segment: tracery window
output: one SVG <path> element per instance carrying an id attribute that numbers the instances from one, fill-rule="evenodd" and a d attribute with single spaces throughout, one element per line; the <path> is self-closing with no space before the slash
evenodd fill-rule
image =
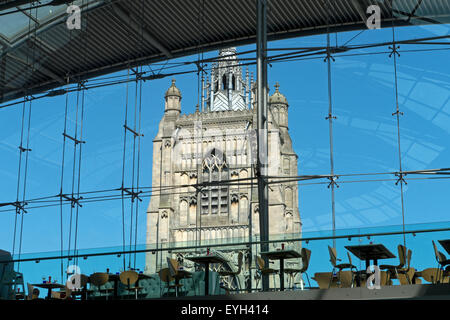
<path id="1" fill-rule="evenodd" d="M 229 187 L 220 183 L 229 180 L 229 168 L 224 155 L 219 149 L 213 148 L 206 156 L 202 164 L 202 182 L 207 182 L 211 183 L 216 182 L 214 185 L 208 186 L 202 189 L 201 198 L 201 211 L 202 215 L 215 214 L 219 213 L 224 214 L 228 214 Z"/>

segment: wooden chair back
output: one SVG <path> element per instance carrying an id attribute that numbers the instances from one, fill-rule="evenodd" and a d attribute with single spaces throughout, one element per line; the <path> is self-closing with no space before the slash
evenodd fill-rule
<path id="1" fill-rule="evenodd" d="M 173 277 L 177 275 L 179 266 L 179 262 L 175 259 L 167 258 L 167 262 L 169 271 L 171 276 Z"/>
<path id="2" fill-rule="evenodd" d="M 338 272 L 338 278 L 340 282 L 340 287 L 343 288 L 349 288 L 352 286 L 353 278 L 353 272 L 349 270 L 345 271 L 342 271 L 342 270 Z"/>
<path id="3" fill-rule="evenodd" d="M 446 256 L 441 252 L 438 249 L 433 239 L 432 242 L 434 249 L 436 259 L 438 263 L 440 263 L 446 260 Z"/>
<path id="4" fill-rule="evenodd" d="M 336 266 L 337 262 L 337 257 L 336 248 L 333 248 L 329 246 L 328 247 L 330 257 L 330 261 L 334 268 Z"/>
<path id="5" fill-rule="evenodd" d="M 348 260 L 350 262 L 348 263 L 352 265 L 352 261 L 351 256 L 349 252 L 347 252 Z"/>
<path id="6" fill-rule="evenodd" d="M 256 267 L 260 270 L 264 270 L 265 268 L 265 263 L 263 259 L 259 256 L 256 255 L 255 257 Z"/>
<path id="7" fill-rule="evenodd" d="M 313 278 L 311 279 L 315 280 L 318 284 L 320 289 L 336 288 L 338 287 L 336 278 L 332 278 L 332 273 L 330 272 L 318 272 L 320 273 L 315 273 Z M 332 280 L 331 285 L 330 284 L 330 280 L 331 282 Z"/>
<path id="8" fill-rule="evenodd" d="M 29 283 L 27 283 L 27 289 L 28 291 L 27 300 L 33 300 L 38 298 L 40 293 L 39 289 L 34 287 L 34 286 Z"/>
<path id="9" fill-rule="evenodd" d="M 138 278 L 138 273 L 134 271 L 130 270 L 122 272 L 119 276 L 119 280 L 120 278 L 121 283 L 129 287 L 130 285 L 134 285 L 137 282 Z"/>
<path id="10" fill-rule="evenodd" d="M 302 267 L 300 272 L 303 273 L 308 269 L 311 255 L 311 250 L 310 250 L 306 248 L 302 248 L 301 251 Z"/>
<path id="11" fill-rule="evenodd" d="M 158 273 L 161 280 L 162 281 L 168 283 L 169 283 L 174 280 L 173 276 L 171 276 L 169 268 L 162 268 Z"/>
<path id="12" fill-rule="evenodd" d="M 99 287 L 106 284 L 109 280 L 109 275 L 108 273 L 104 273 L 98 272 L 90 275 L 89 279 L 91 284 L 97 287 Z"/>
<path id="13" fill-rule="evenodd" d="M 435 284 L 437 281 L 441 276 L 441 270 L 437 268 L 427 268 L 420 272 L 420 274 L 425 281 Z"/>
<path id="14" fill-rule="evenodd" d="M 399 264 L 399 268 L 401 268 L 405 265 L 406 261 L 406 247 L 400 244 L 399 246 L 398 244 L 398 248 Z"/>

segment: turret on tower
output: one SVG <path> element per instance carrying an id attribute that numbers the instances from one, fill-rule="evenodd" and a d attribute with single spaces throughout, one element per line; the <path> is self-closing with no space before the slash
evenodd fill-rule
<path id="1" fill-rule="evenodd" d="M 173 115 L 179 115 L 181 112 L 181 102 L 182 96 L 180 90 L 176 87 L 175 82 L 177 81 L 173 78 L 171 87 L 166 91 L 165 98 L 165 113 Z"/>
<path id="2" fill-rule="evenodd" d="M 271 109 L 274 120 L 280 128 L 288 128 L 288 102 L 285 96 L 279 92 L 279 88 L 280 86 L 278 82 L 275 85 L 275 91 L 273 95 L 269 97 L 269 108 Z"/>

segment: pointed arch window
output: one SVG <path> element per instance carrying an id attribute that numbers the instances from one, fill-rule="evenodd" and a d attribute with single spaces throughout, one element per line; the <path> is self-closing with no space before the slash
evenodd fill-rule
<path id="1" fill-rule="evenodd" d="M 228 89 L 228 85 L 227 76 L 224 74 L 222 78 L 222 88 L 223 90 L 227 90 Z"/>
<path id="2" fill-rule="evenodd" d="M 202 215 L 214 214 L 228 214 L 229 188 L 226 186 L 221 185 L 221 182 L 229 180 L 229 168 L 224 155 L 219 149 L 213 148 L 205 157 L 202 164 L 202 182 L 213 183 L 213 185 L 203 188 L 201 198 L 201 211 Z"/>

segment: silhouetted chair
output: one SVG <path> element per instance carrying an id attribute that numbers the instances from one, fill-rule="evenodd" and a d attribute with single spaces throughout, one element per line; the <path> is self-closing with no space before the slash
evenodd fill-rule
<path id="1" fill-rule="evenodd" d="M 438 263 L 438 267 L 442 272 L 437 273 L 436 275 L 437 283 L 444 282 L 442 281 L 446 279 L 444 278 L 450 274 L 450 267 L 449 269 L 450 263 L 450 259 L 446 258 L 445 254 L 439 251 L 434 241 L 432 239 L 432 242 L 434 249 L 436 259 Z"/>
<path id="2" fill-rule="evenodd" d="M 243 259 L 243 254 L 244 253 L 240 252 L 238 254 L 238 264 L 237 271 L 225 270 L 219 270 L 219 276 L 224 277 L 234 277 L 240 274 L 242 269 Z M 221 286 L 222 289 L 226 290 L 227 294 L 229 293 L 230 290 L 231 289 L 225 286 Z"/>
<path id="3" fill-rule="evenodd" d="M 167 294 L 168 293 L 169 293 L 171 289 L 174 289 L 175 291 L 175 295 L 177 295 L 178 289 L 181 285 L 179 284 L 171 284 L 175 279 L 171 274 L 169 268 L 162 268 L 158 273 L 161 280 L 162 281 L 166 283 Z M 161 296 L 163 296 L 163 293 L 161 293 Z"/>
<path id="4" fill-rule="evenodd" d="M 278 274 L 279 271 L 271 268 L 266 267 L 265 262 L 261 257 L 256 255 L 255 257 L 255 261 L 257 269 L 257 274 L 258 272 L 259 276 L 257 279 L 256 287 L 258 287 L 259 281 L 260 281 L 262 276 L 265 275 L 273 275 Z M 275 276 L 274 279 L 274 290 L 276 286 L 275 280 Z"/>
<path id="5" fill-rule="evenodd" d="M 348 251 L 347 254 L 349 262 L 350 263 L 345 263 L 337 264 L 337 261 L 341 261 L 343 260 L 337 258 L 337 256 L 336 249 L 329 246 L 328 247 L 330 257 L 330 261 L 333 267 L 330 281 L 330 285 L 331 287 L 332 280 L 336 271 L 337 268 L 338 272 L 337 274 L 338 278 L 338 283 L 341 284 L 341 279 L 342 271 L 345 269 L 350 269 L 350 273 L 351 277 L 350 286 L 354 286 L 354 274 L 353 269 L 357 270 L 356 267 L 352 263 L 351 257 Z"/>
<path id="6" fill-rule="evenodd" d="M 311 250 L 304 248 L 301 249 L 301 253 L 302 267 L 300 268 L 285 268 L 284 270 L 289 276 L 289 280 L 290 284 L 288 285 L 291 285 L 292 281 L 296 275 L 296 274 L 300 273 L 301 275 L 305 274 L 307 278 L 309 286 L 310 287 L 311 287 L 310 280 L 308 275 L 306 272 L 308 268 L 311 254 Z M 304 290 L 304 282 L 302 277 L 300 282 L 301 288 L 301 290 Z"/>
<path id="7" fill-rule="evenodd" d="M 179 290 L 179 289 L 185 287 L 179 281 L 182 279 L 191 278 L 192 274 L 186 271 L 182 270 L 178 260 L 169 258 L 167 258 L 167 262 L 169 269 L 170 275 L 174 278 L 175 282 L 175 286 L 176 296 L 178 296 Z"/>
<path id="8" fill-rule="evenodd" d="M 72 292 L 71 288 L 70 290 L 67 286 L 65 288 L 59 291 L 52 291 L 51 293 L 51 297 L 52 299 L 63 300 L 67 300 L 71 299 Z"/>
<path id="9" fill-rule="evenodd" d="M 397 269 L 397 274 L 400 284 L 403 285 L 413 284 L 413 280 L 415 272 L 415 269 L 411 267 L 411 263 L 412 251 L 408 249 L 406 261 L 407 267 L 408 268 Z"/>
<path id="10" fill-rule="evenodd" d="M 333 273 L 331 272 L 318 272 L 320 273 L 315 273 L 313 278 L 312 276 L 313 281 L 314 279 L 318 284 L 320 289 L 322 289 L 337 288 L 338 286 L 337 279 L 333 277 Z"/>
<path id="11" fill-rule="evenodd" d="M 380 270 L 387 270 L 392 278 L 398 278 L 398 272 L 405 266 L 406 260 L 406 247 L 400 244 L 399 246 L 398 244 L 398 251 L 399 265 L 381 265 L 379 266 Z"/>
<path id="12" fill-rule="evenodd" d="M 422 271 L 418 272 L 415 272 L 415 282 L 416 284 L 422 281 L 418 278 L 421 277 L 426 281 L 427 281 L 433 284 L 437 284 L 439 279 L 443 276 L 442 275 L 443 271 L 439 268 L 427 268 Z M 448 277 L 441 282 L 444 283 L 448 283 L 450 278 Z"/>
<path id="13" fill-rule="evenodd" d="M 101 286 L 104 286 L 109 280 L 109 274 L 107 273 L 103 273 L 97 272 L 99 273 L 94 273 L 90 275 L 89 280 L 90 278 L 90 283 L 96 287 L 100 293 L 104 292 L 106 296 L 106 300 L 108 297 L 109 293 L 114 290 L 111 288 L 101 288 Z"/>
<path id="14" fill-rule="evenodd" d="M 142 290 L 142 288 L 138 286 L 136 286 L 139 276 L 137 272 L 130 270 L 122 272 L 119 276 L 119 278 L 122 284 L 125 285 L 128 291 L 134 291 L 135 299 L 139 298 L 138 297 L 138 291 Z"/>
<path id="15" fill-rule="evenodd" d="M 34 287 L 34 286 L 28 283 L 27 282 L 27 287 L 28 291 L 27 300 L 34 300 L 39 299 L 39 295 L 40 293 L 39 289 Z"/>

